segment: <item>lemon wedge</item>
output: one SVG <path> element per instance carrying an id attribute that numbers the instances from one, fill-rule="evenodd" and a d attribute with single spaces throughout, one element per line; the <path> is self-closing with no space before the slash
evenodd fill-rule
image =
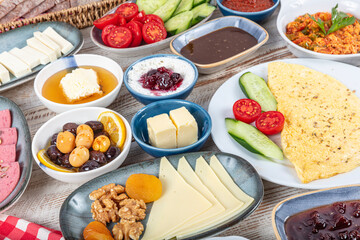
<path id="1" fill-rule="evenodd" d="M 118 147 L 122 149 L 123 146 L 126 138 L 126 130 L 125 125 L 122 119 L 118 115 L 114 113 L 109 111 L 104 111 L 106 112 L 103 112 L 99 115 L 98 120 L 99 121 L 103 124 L 104 128 L 105 131 L 109 134 L 111 139 Z"/>
<path id="2" fill-rule="evenodd" d="M 50 160 L 46 154 L 46 152 L 44 148 L 37 153 L 37 158 L 38 156 L 39 161 L 47 167 L 54 170 L 62 172 L 74 173 L 76 171 L 68 169 L 64 167 L 62 167 L 54 163 Z"/>

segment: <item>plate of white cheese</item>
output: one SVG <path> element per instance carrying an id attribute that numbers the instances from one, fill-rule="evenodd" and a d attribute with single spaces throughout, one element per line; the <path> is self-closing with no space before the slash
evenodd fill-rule
<path id="1" fill-rule="evenodd" d="M 55 61 L 59 58 L 77 53 L 83 45 L 83 38 L 80 31 L 75 27 L 69 24 L 62 22 L 43 22 L 25 26 L 0 34 L 0 92 L 16 86 L 34 78 L 36 74 L 47 64 Z"/>

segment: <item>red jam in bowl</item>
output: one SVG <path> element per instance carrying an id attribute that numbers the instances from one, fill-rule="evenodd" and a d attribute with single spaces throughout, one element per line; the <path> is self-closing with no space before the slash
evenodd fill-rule
<path id="1" fill-rule="evenodd" d="M 152 90 L 162 90 L 173 91 L 177 89 L 181 84 L 183 80 L 183 77 L 178 73 L 176 73 L 164 67 L 161 67 L 156 69 L 152 69 L 146 73 L 141 76 L 140 81 L 141 82 L 143 87 Z"/>

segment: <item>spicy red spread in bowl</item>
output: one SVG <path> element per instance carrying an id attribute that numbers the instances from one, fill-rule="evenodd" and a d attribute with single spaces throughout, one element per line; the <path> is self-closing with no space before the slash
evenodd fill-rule
<path id="1" fill-rule="evenodd" d="M 236 11 L 245 12 L 257 12 L 265 10 L 273 6 L 274 4 L 273 0 L 224 0 L 223 2 L 222 0 L 222 5 L 228 8 Z"/>

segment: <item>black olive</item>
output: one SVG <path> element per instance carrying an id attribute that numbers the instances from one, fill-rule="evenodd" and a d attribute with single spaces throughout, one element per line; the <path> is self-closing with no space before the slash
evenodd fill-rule
<path id="1" fill-rule="evenodd" d="M 53 135 L 51 139 L 51 143 L 49 144 L 53 145 L 57 145 L 56 144 L 58 133 L 57 133 L 53 134 Z"/>
<path id="2" fill-rule="evenodd" d="M 121 152 L 121 150 L 117 147 L 112 146 L 106 151 L 105 155 L 107 159 L 108 163 L 109 162 L 116 158 Z"/>
<path id="3" fill-rule="evenodd" d="M 100 167 L 100 164 L 97 162 L 93 160 L 89 160 L 83 164 L 79 169 L 80 172 L 89 171 Z"/>
<path id="4" fill-rule="evenodd" d="M 63 125 L 63 131 L 68 131 L 74 134 L 75 135 L 76 135 L 76 131 L 78 126 L 78 124 L 70 122 Z"/>
<path id="5" fill-rule="evenodd" d="M 55 145 L 51 145 L 47 150 L 47 154 L 51 161 L 52 161 L 57 164 L 59 164 L 58 162 L 58 158 L 60 158 L 63 154 L 59 151 Z"/>
<path id="6" fill-rule="evenodd" d="M 110 135 L 106 132 L 105 131 L 101 131 L 94 134 L 94 139 L 99 136 L 101 135 L 105 135 L 106 136 L 110 139 Z"/>
<path id="7" fill-rule="evenodd" d="M 59 160 L 61 164 L 60 165 L 66 168 L 72 169 L 73 168 L 69 161 L 69 159 L 70 153 L 68 153 L 64 155 L 59 158 Z"/>
<path id="8" fill-rule="evenodd" d="M 102 165 L 107 163 L 107 160 L 104 154 L 105 153 L 103 153 L 99 151 L 94 151 L 94 150 L 90 152 L 90 155 L 89 160 L 93 160 L 97 162 Z"/>
<path id="9" fill-rule="evenodd" d="M 85 123 L 87 125 L 91 127 L 94 133 L 95 132 L 102 131 L 104 128 L 102 123 L 98 121 L 89 121 Z"/>

